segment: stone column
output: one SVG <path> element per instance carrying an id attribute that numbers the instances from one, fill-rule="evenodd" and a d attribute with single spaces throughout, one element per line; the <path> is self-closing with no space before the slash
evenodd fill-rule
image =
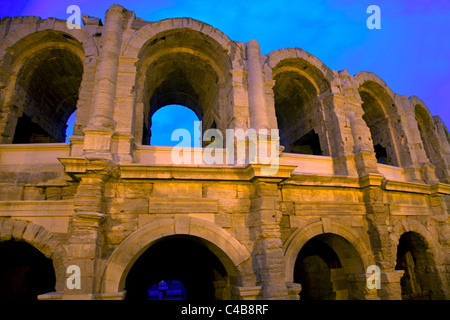
<path id="1" fill-rule="evenodd" d="M 112 141 L 112 151 L 116 160 L 121 164 L 132 163 L 132 152 L 134 140 L 135 125 L 142 126 L 142 122 L 136 123 L 136 117 L 134 107 L 134 88 L 136 76 L 136 65 L 138 61 L 138 58 L 119 57 L 118 59 L 119 63 L 118 70 L 116 94 L 116 107 L 114 111 L 115 131 Z M 138 142 L 140 145 L 141 141 Z"/>
<path id="2" fill-rule="evenodd" d="M 389 120 L 393 129 L 394 139 L 397 143 L 397 152 L 399 159 L 400 166 L 404 168 L 405 176 L 407 180 L 415 182 L 423 182 L 422 171 L 419 163 L 427 158 L 424 148 L 419 148 L 419 144 L 421 140 L 417 124 L 415 118 L 415 114 L 412 108 L 409 100 L 406 95 L 395 95 L 395 103 L 397 106 L 397 113 L 391 116 Z"/>
<path id="3" fill-rule="evenodd" d="M 383 178 L 381 175 L 370 174 L 360 179 L 363 193 L 363 198 L 366 209 L 366 218 L 368 225 L 368 232 L 373 256 L 376 265 L 380 267 L 382 275 L 382 285 L 380 290 L 378 290 L 378 296 L 382 299 L 390 300 L 399 298 L 397 286 L 393 275 L 398 274 L 394 271 L 396 263 L 396 245 L 390 237 L 390 230 L 391 226 L 389 206 L 384 203 L 384 197 L 381 185 Z"/>
<path id="4" fill-rule="evenodd" d="M 104 127 L 114 129 L 113 113 L 118 69 L 118 57 L 120 54 L 123 23 L 124 18 L 123 13 L 124 9 L 118 5 L 113 5 L 107 10 L 105 18 L 105 25 L 103 30 L 102 41 L 103 45 L 100 54 L 100 60 L 98 65 L 96 81 L 96 93 L 94 97 L 94 113 L 88 127 L 100 128 Z"/>
<path id="5" fill-rule="evenodd" d="M 352 136 L 347 124 L 348 122 L 345 112 L 347 102 L 342 94 L 329 92 L 327 94 L 320 97 L 321 102 L 323 106 L 325 119 L 323 133 L 328 135 L 329 146 L 330 154 L 333 158 L 334 174 L 342 175 L 357 176 L 353 155 L 351 149 L 351 139 L 347 139 Z"/>
<path id="6" fill-rule="evenodd" d="M 246 45 L 246 62 L 248 73 L 248 91 L 249 107 L 250 125 L 249 127 L 256 130 L 265 128 L 269 129 L 266 108 L 266 104 L 264 92 L 264 80 L 260 57 L 260 48 L 258 42 L 255 40 L 250 40 Z"/>
<path id="7" fill-rule="evenodd" d="M 246 88 L 245 81 L 247 74 L 243 69 L 236 69 L 231 70 L 232 93 L 233 103 L 233 112 L 232 119 L 229 125 L 229 128 L 234 129 L 240 129 L 247 130 L 249 123 L 248 124 L 249 114 L 249 101 L 248 96 L 246 92 Z"/>
<path id="8" fill-rule="evenodd" d="M 349 140 L 348 144 L 350 149 L 345 151 L 351 153 L 354 157 L 354 161 L 357 173 L 360 178 L 370 173 L 379 174 L 370 130 L 363 119 L 364 112 L 362 106 L 363 101 L 361 99 L 356 85 L 347 70 L 341 70 L 339 73 L 341 84 L 341 89 L 344 101 L 343 102 L 341 108 L 345 110 L 344 114 L 346 121 L 341 124 L 341 130 L 350 130 L 350 135 L 345 137 Z M 346 144 L 345 138 L 343 140 L 344 144 Z"/>
<path id="9" fill-rule="evenodd" d="M 254 267 L 259 273 L 259 279 L 262 286 L 262 299 L 288 299 L 289 295 L 285 281 L 284 266 L 284 256 L 281 239 L 280 225 L 281 213 L 278 202 L 278 185 L 272 181 L 258 178 L 254 182 L 256 194 L 252 200 L 251 227 L 254 231 L 255 239 L 255 243 L 253 253 Z"/>
<path id="10" fill-rule="evenodd" d="M 86 136 L 84 150 L 87 155 L 91 156 L 111 159 L 111 139 L 114 128 L 114 122 L 113 118 L 117 80 L 118 68 L 118 58 L 120 54 L 121 46 L 124 17 L 124 8 L 118 5 L 112 5 L 106 13 L 105 22 L 102 37 L 102 42 L 103 46 L 100 53 L 100 60 L 98 64 L 93 104 L 94 108 L 92 117 L 88 125 L 84 130 Z"/>
<path id="11" fill-rule="evenodd" d="M 355 156 L 355 165 L 357 170 L 360 177 L 366 176 L 368 174 L 372 173 L 379 174 L 377 162 L 375 154 L 371 140 L 369 140 L 371 137 L 370 132 L 367 126 L 362 117 L 362 114 L 358 114 L 352 110 L 349 115 L 350 126 L 352 133 L 353 141 L 354 145 L 353 152 Z"/>

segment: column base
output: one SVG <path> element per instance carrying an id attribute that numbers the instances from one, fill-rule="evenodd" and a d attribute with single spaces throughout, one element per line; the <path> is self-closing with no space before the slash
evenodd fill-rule
<path id="1" fill-rule="evenodd" d="M 289 300 L 300 300 L 300 293 L 302 288 L 301 284 L 291 282 L 293 283 L 286 283 L 287 289 L 288 287 Z"/>
<path id="2" fill-rule="evenodd" d="M 367 286 L 367 274 L 351 274 L 347 276 L 347 280 L 350 284 L 349 299 L 360 300 L 381 300 L 378 296 L 378 292 L 376 288 L 370 290 Z"/>
<path id="3" fill-rule="evenodd" d="M 404 270 L 392 270 L 394 271 L 381 272 L 381 287 L 379 295 L 381 299 L 386 300 L 402 300 L 401 291 L 401 287 L 400 280 L 404 274 Z"/>

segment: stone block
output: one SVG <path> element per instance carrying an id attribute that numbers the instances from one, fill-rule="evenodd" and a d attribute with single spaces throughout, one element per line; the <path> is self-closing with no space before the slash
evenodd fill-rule
<path id="1" fill-rule="evenodd" d="M 149 213 L 170 213 L 174 214 L 181 213 L 218 213 L 218 205 L 216 200 L 196 199 L 178 199 L 150 198 L 149 201 Z"/>
<path id="2" fill-rule="evenodd" d="M 237 190 L 236 185 L 232 184 L 218 183 L 206 183 L 204 184 L 203 185 L 203 198 L 212 199 L 227 199 L 225 200 L 231 199 L 235 199 L 237 196 Z"/>
<path id="3" fill-rule="evenodd" d="M 226 213 L 219 213 L 214 216 L 214 223 L 224 228 L 228 228 L 231 227 L 231 215 Z"/>
<path id="4" fill-rule="evenodd" d="M 14 201 L 21 200 L 23 197 L 23 186 L 15 184 L 1 183 L 0 184 L 0 201 Z"/>
<path id="5" fill-rule="evenodd" d="M 64 200 L 69 199 L 73 199 L 77 191 L 78 184 L 69 184 L 68 186 L 62 187 L 61 192 L 61 199 Z"/>
<path id="6" fill-rule="evenodd" d="M 99 239 L 99 235 L 98 231 L 94 230 L 73 230 L 70 237 L 68 241 L 69 244 L 88 244 L 97 243 Z"/>
<path id="7" fill-rule="evenodd" d="M 74 243 L 69 245 L 68 252 L 68 256 L 72 259 L 94 259 L 96 256 L 97 245 L 95 244 L 88 244 Z"/>
<path id="8" fill-rule="evenodd" d="M 152 183 L 134 182 L 124 182 L 122 183 L 117 185 L 117 195 L 115 195 L 119 198 L 147 198 L 152 196 L 153 185 Z"/>
<path id="9" fill-rule="evenodd" d="M 14 225 L 14 221 L 9 219 L 3 221 L 2 227 L 0 231 L 0 239 L 2 239 L 4 241 L 10 240 L 12 236 Z"/>
<path id="10" fill-rule="evenodd" d="M 113 214 L 117 213 L 138 214 L 148 213 L 149 207 L 149 202 L 148 198 L 116 198 L 111 201 L 109 207 L 109 213 Z"/>
<path id="11" fill-rule="evenodd" d="M 61 192 L 62 188 L 60 187 L 47 187 L 45 192 L 46 196 L 46 200 L 61 200 Z"/>
<path id="12" fill-rule="evenodd" d="M 32 242 L 33 241 L 40 230 L 41 228 L 39 225 L 35 224 L 29 224 L 25 230 L 25 231 L 23 234 L 23 239 L 28 242 Z"/>
<path id="13" fill-rule="evenodd" d="M 113 245 L 118 245 L 124 241 L 130 234 L 130 232 L 128 231 L 115 231 L 107 234 L 107 238 L 108 244 Z"/>
<path id="14" fill-rule="evenodd" d="M 31 187 L 25 186 L 24 189 L 24 200 L 45 200 L 45 189 L 40 187 Z"/>
<path id="15" fill-rule="evenodd" d="M 225 198 L 221 198 L 218 200 L 219 206 L 219 212 L 224 213 L 247 213 L 250 211 L 251 201 L 248 199 L 235 199 Z"/>
<path id="16" fill-rule="evenodd" d="M 12 233 L 12 237 L 15 239 L 22 239 L 23 234 L 29 222 L 25 221 L 21 221 L 19 220 L 14 223 Z"/>

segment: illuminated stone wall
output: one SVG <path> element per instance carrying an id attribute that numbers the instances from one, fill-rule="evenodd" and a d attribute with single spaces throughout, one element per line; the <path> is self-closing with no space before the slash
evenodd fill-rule
<path id="1" fill-rule="evenodd" d="M 82 29 L 67 29 L 66 21 L 31 17 L 2 18 L 0 27 L 0 241 L 26 241 L 52 260 L 56 277 L 55 292 L 38 296 L 42 299 L 119 299 L 142 296 L 141 282 L 150 286 L 162 280 L 179 280 L 185 285 L 188 298 L 227 299 L 450 299 L 450 260 L 449 215 L 450 199 L 450 137 L 442 120 L 431 114 L 421 99 L 395 94 L 378 76 L 364 71 L 352 76 L 346 70 L 332 71 L 317 58 L 298 48 L 280 49 L 263 55 L 256 40 L 241 44 L 211 26 L 187 17 L 151 22 L 137 18 L 134 13 L 114 4 L 106 13 L 105 21 L 84 15 Z M 172 148 L 151 146 L 151 117 L 158 109 L 171 104 L 180 104 L 192 109 L 203 123 L 203 132 L 215 127 L 225 135 L 226 129 L 279 129 L 281 151 L 277 174 L 264 174 L 263 165 L 246 162 L 234 165 L 174 164 L 171 157 Z M 366 269 L 372 265 L 380 266 L 381 289 L 369 289 L 366 285 Z M 79 266 L 81 288 L 69 288 L 67 266 Z M 66 120 L 75 109 L 78 113 L 70 143 L 64 143 Z M 198 276 L 196 290 L 189 274 Z M 175 252 L 179 261 L 167 253 Z"/>

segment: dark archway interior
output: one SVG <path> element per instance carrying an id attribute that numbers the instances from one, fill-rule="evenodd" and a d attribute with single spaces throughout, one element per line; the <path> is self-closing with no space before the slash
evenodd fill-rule
<path id="1" fill-rule="evenodd" d="M 275 78 L 275 85 L 273 89 L 274 93 L 275 107 L 277 122 L 280 134 L 280 142 L 285 148 L 286 152 L 303 154 L 322 155 L 319 137 L 314 128 L 316 121 L 315 117 L 317 91 L 310 81 L 296 72 L 288 71 L 278 74 Z"/>
<path id="2" fill-rule="evenodd" d="M 302 137 L 293 143 L 290 147 L 290 152 L 293 153 L 303 154 L 318 155 L 323 155 L 323 153 L 320 146 L 320 142 L 318 134 L 313 130 L 311 130 L 311 131 L 302 136 Z"/>
<path id="3" fill-rule="evenodd" d="M 420 234 L 413 232 L 406 232 L 401 236 L 397 250 L 397 263 L 395 269 L 405 271 L 403 276 L 400 281 L 402 290 L 402 300 L 420 300 L 443 299 L 440 281 L 437 275 L 437 270 L 433 259 L 428 250 L 428 246 L 425 240 Z"/>
<path id="4" fill-rule="evenodd" d="M 340 260 L 334 250 L 328 245 L 328 244 L 316 237 L 309 240 L 300 251 L 295 264 L 294 271 L 294 282 L 302 284 L 302 289 L 300 293 L 300 300 L 334 300 L 336 297 L 336 293 L 333 288 L 331 270 L 334 269 L 342 268 Z"/>
<path id="5" fill-rule="evenodd" d="M 125 287 L 126 293 L 125 299 L 130 300 L 148 300 L 148 290 L 156 283 L 163 281 L 177 280 L 182 283 L 186 291 L 186 296 L 187 300 L 213 300 L 227 298 L 224 289 L 227 285 L 228 279 L 227 273 L 223 265 L 220 261 L 206 246 L 201 239 L 193 237 L 177 236 L 173 236 L 161 240 L 151 246 L 140 256 L 132 267 L 126 279 Z"/>
<path id="6" fill-rule="evenodd" d="M 0 254 L 1 258 L 0 269 L 0 301 L 30 301 L 37 300 L 37 295 L 55 291 L 55 285 L 56 279 L 52 260 L 46 257 L 37 249 L 26 242 L 9 240 L 11 241 L 0 242 Z"/>
<path id="7" fill-rule="evenodd" d="M 366 123 L 370 130 L 372 140 L 375 150 L 377 161 L 378 163 L 391 165 L 395 166 L 399 166 L 399 162 L 396 156 L 394 143 L 389 124 L 389 116 L 386 112 L 394 107 L 393 101 L 386 98 L 387 95 L 379 85 L 372 83 L 365 83 L 363 87 L 358 90 L 363 101 L 362 107 L 364 111 L 363 119 Z"/>
<path id="8" fill-rule="evenodd" d="M 139 54 L 143 68 L 141 72 L 139 87 L 139 94 L 142 94 L 142 102 L 144 106 L 144 118 L 142 144 L 150 144 L 152 134 L 150 130 L 152 125 L 151 118 L 156 111 L 165 106 L 175 104 L 187 107 L 194 111 L 203 124 L 204 131 L 210 128 L 215 120 L 221 130 L 225 127 L 229 116 L 225 111 L 226 96 L 229 92 L 231 83 L 227 82 L 230 77 L 231 61 L 220 45 L 213 39 L 199 32 L 187 29 L 177 29 L 160 33 L 157 37 L 148 41 Z"/>
<path id="9" fill-rule="evenodd" d="M 376 157 L 378 163 L 383 164 L 389 164 L 389 159 L 387 153 L 386 148 L 385 148 L 379 144 L 375 145 L 374 144 L 374 149 Z"/>
<path id="10" fill-rule="evenodd" d="M 13 143 L 41 143 L 64 142 L 66 134 L 67 120 L 76 109 L 78 94 L 83 72 L 83 64 L 78 56 L 67 49 L 53 48 L 40 51 L 29 59 L 21 69 L 19 73 L 16 94 L 24 97 L 21 101 L 23 105 L 18 106 L 23 112 L 22 117 L 18 119 Z M 63 37 L 60 35 L 50 35 L 54 37 Z"/>
<path id="11" fill-rule="evenodd" d="M 203 60 L 191 54 L 185 53 L 167 54 L 160 58 L 151 65 L 146 79 L 150 98 L 149 109 L 146 121 L 144 123 L 144 127 L 143 144 L 150 144 L 151 140 L 151 132 L 152 116 L 156 111 L 165 106 L 175 104 L 184 106 L 194 111 L 198 118 L 203 121 L 206 113 L 206 121 L 211 123 L 214 119 L 210 119 L 212 115 L 212 109 L 217 109 L 218 107 L 212 107 L 217 104 L 218 94 L 218 77 L 214 70 Z"/>

